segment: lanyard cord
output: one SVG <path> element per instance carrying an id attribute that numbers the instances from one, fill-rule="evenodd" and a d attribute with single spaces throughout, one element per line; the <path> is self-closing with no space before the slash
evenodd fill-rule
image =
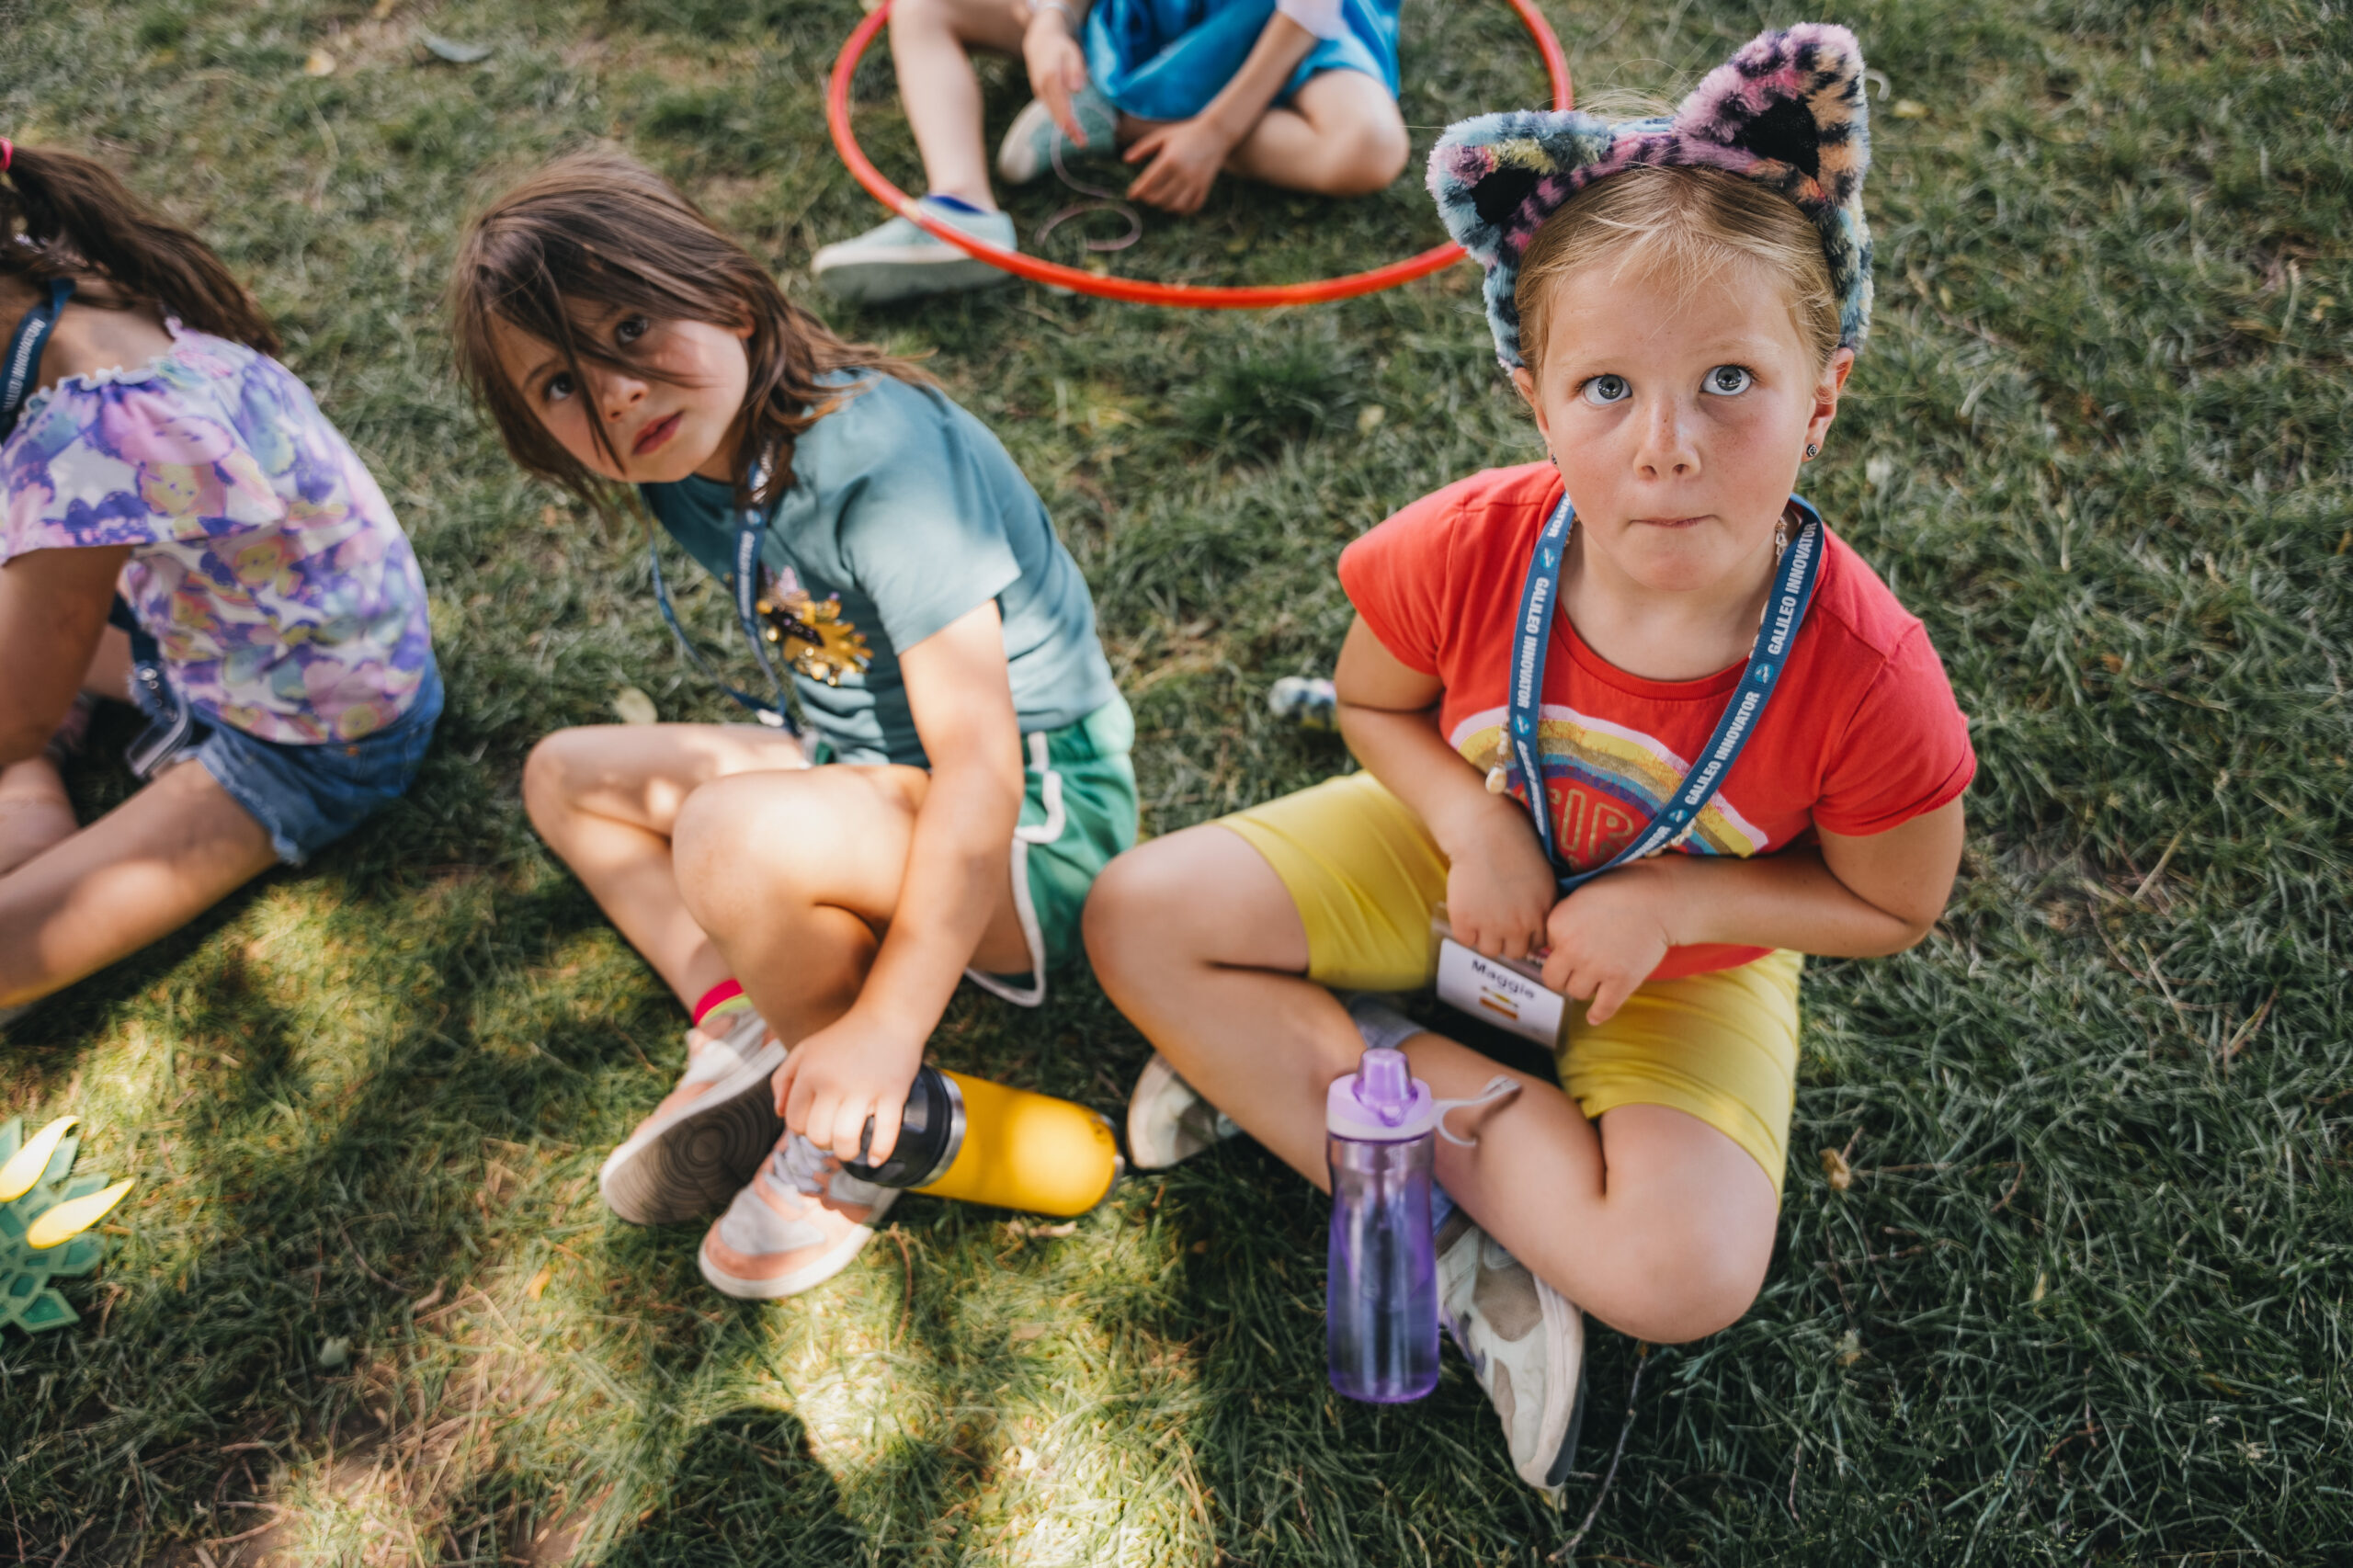
<path id="1" fill-rule="evenodd" d="M 0 364 L 0 438 L 13 432 L 35 381 L 43 352 L 64 305 L 75 289 L 72 277 L 60 277 L 50 280 L 47 299 L 28 309 L 11 337 L 5 362 Z"/>
<path id="2" fill-rule="evenodd" d="M 728 683 L 688 636 L 675 610 L 659 559 L 658 544 L 648 524 L 649 561 L 659 610 L 681 650 L 726 696 L 753 713 L 762 724 L 799 736 L 802 729 L 790 713 L 785 688 L 760 633 L 756 610 L 760 572 L 759 547 L 768 519 L 756 505 L 743 508 L 737 515 L 733 578 L 738 622 L 773 692 L 773 702 L 764 702 Z M 765 462 L 752 478 L 756 493 L 767 475 Z"/>
<path id="3" fill-rule="evenodd" d="M 1790 497 L 1801 524 L 1777 565 L 1776 583 L 1739 684 L 1690 772 L 1642 831 L 1605 864 L 1579 872 L 1563 872 L 1541 761 L 1539 734 L 1543 676 L 1567 546 L 1574 519 L 1574 505 L 1565 494 L 1537 539 L 1522 596 L 1509 697 L 1509 742 L 1519 766 L 1530 813 L 1563 895 L 1606 871 L 1679 844 L 1695 827 L 1764 715 L 1805 616 L 1816 584 L 1824 530 L 1818 513 L 1800 496 Z"/>

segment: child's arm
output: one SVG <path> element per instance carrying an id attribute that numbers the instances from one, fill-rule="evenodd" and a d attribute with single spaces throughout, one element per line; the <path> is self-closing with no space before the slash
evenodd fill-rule
<path id="1" fill-rule="evenodd" d="M 0 768 L 39 756 L 68 712 L 105 631 L 116 580 L 131 551 L 129 547 L 37 549 L 0 567 L 0 670 L 7 673 L 0 686 Z"/>
<path id="2" fill-rule="evenodd" d="M 1246 138 L 1298 66 L 1317 47 L 1317 35 L 1279 11 L 1271 16 L 1241 68 L 1195 118 L 1158 127 L 1133 142 L 1122 156 L 1130 164 L 1153 160 L 1130 187 L 1129 196 L 1181 215 L 1199 209 L 1231 152 Z"/>
<path id="3" fill-rule="evenodd" d="M 1021 50 L 1034 96 L 1044 102 L 1056 125 L 1078 145 L 1086 145 L 1086 138 L 1071 108 L 1072 98 L 1087 81 L 1085 51 L 1077 38 L 1090 0 L 1056 0 L 1049 5 L 1028 0 Z"/>
<path id="4" fill-rule="evenodd" d="M 1025 786 L 1019 729 L 1010 688 L 999 611 L 992 599 L 899 654 L 911 712 L 931 766 L 892 918 L 856 1003 L 844 1017 L 795 1044 L 774 1085 L 789 1125 L 845 1158 L 855 1158 L 865 1121 L 874 1119 L 870 1157 L 881 1161 L 894 1145 L 904 1104 L 927 1041 L 983 936 L 1005 885 Z"/>
<path id="5" fill-rule="evenodd" d="M 1449 858 L 1448 916 L 1458 941 L 1490 956 L 1523 959 L 1541 948 L 1557 886 L 1525 805 L 1511 796 L 1488 793 L 1483 778 L 1440 734 L 1435 718 L 1441 685 L 1394 658 L 1359 617 L 1350 627 L 1336 672 L 1339 720 L 1345 741 L 1369 771 L 1417 814 Z"/>
<path id="6" fill-rule="evenodd" d="M 1714 943 L 1790 949 L 1822 956 L 1867 957 L 1902 952 L 1920 940 L 1942 913 L 1957 870 L 1964 837 L 1963 803 L 1957 799 L 1883 833 L 1858 838 L 1819 831 L 1820 848 L 1796 847 L 1746 859 L 1663 854 L 1597 878 L 1559 903 L 1546 926 L 1552 951 L 1544 963 L 1544 983 L 1578 999 L 1591 999 L 1590 1022 L 1605 1022 L 1674 947 Z"/>

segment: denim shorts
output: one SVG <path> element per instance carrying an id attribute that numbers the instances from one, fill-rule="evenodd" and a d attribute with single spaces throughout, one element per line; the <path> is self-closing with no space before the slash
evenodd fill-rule
<path id="1" fill-rule="evenodd" d="M 396 722 L 357 742 L 290 744 L 263 740 L 195 714 L 170 687 L 160 665 L 136 658 L 131 694 L 153 727 L 133 748 L 134 765 L 143 777 L 191 757 L 202 763 L 222 789 L 265 828 L 281 862 L 293 866 L 343 837 L 406 792 L 417 774 L 444 705 L 444 689 L 436 665 L 428 664 L 415 703 Z"/>

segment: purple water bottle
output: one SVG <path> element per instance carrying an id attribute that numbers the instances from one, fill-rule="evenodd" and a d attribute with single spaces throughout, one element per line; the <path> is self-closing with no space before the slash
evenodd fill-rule
<path id="1" fill-rule="evenodd" d="M 1438 1375 L 1438 1314 L 1431 1209 L 1436 1109 L 1429 1088 L 1413 1077 L 1406 1056 L 1393 1049 L 1365 1050 L 1358 1073 L 1334 1081 L 1327 1093 L 1327 1155 L 1333 1199 L 1328 1244 L 1327 1334 L 1330 1383 L 1342 1395 L 1367 1402 L 1393 1403 L 1419 1399 L 1433 1390 Z"/>

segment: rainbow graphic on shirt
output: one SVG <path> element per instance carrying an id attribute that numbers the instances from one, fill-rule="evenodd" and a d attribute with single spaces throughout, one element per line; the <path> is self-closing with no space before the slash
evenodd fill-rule
<path id="1" fill-rule="evenodd" d="M 1577 711 L 1566 705 L 1547 703 L 1539 711 L 1539 744 L 1561 850 L 1569 866 L 1579 869 L 1604 863 L 1654 818 L 1688 773 L 1691 763 L 1649 733 Z M 1526 782 L 1506 742 L 1507 708 L 1498 707 L 1466 715 L 1449 738 L 1459 753 L 1483 773 L 1502 763 L 1513 794 L 1525 801 Z M 1721 791 L 1704 810 L 1684 847 L 1690 852 L 1746 858 L 1770 847 L 1767 834 L 1743 816 Z"/>

